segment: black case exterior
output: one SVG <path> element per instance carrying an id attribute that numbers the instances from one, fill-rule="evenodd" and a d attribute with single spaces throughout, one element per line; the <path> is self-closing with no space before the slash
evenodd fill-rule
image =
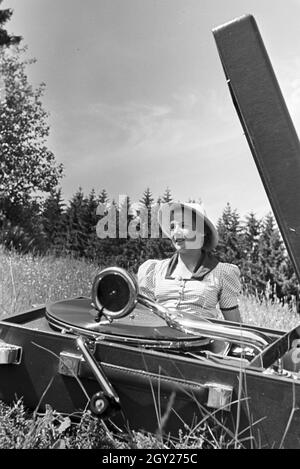
<path id="1" fill-rule="evenodd" d="M 234 446 L 235 438 L 246 447 L 271 448 L 300 448 L 299 428 L 300 420 L 300 381 L 284 374 L 265 373 L 261 365 L 268 366 L 278 357 L 276 353 L 300 336 L 300 330 L 294 330 L 286 334 L 269 331 L 273 342 L 258 359 L 245 367 L 229 358 L 207 358 L 180 351 L 150 349 L 119 343 L 103 340 L 100 333 L 93 355 L 120 399 L 122 411 L 113 416 L 113 422 L 128 433 L 128 429 L 139 430 L 178 437 L 181 428 L 183 437 L 197 438 L 206 421 L 212 429 L 217 427 L 221 430 L 219 443 L 225 445 L 225 437 L 231 441 L 230 447 Z M 40 308 L 7 318 L 0 325 L 0 340 L 22 347 L 23 352 L 20 364 L 0 364 L 0 400 L 11 405 L 22 397 L 24 405 L 29 409 L 44 412 L 49 405 L 60 413 L 76 415 L 86 409 L 90 397 L 101 390 L 100 386 L 87 362 L 80 363 L 77 373 L 60 373 L 61 354 L 81 357 L 76 342 L 76 335 L 66 332 L 56 332 L 46 319 L 46 308 Z M 225 406 L 218 410 L 208 406 L 209 385 L 233 388 L 230 410 Z M 266 329 L 256 328 L 258 332 L 267 333 Z M 63 368 L 68 369 L 68 360 Z"/>
<path id="2" fill-rule="evenodd" d="M 231 22 L 214 29 L 213 33 L 233 100 L 252 153 L 285 243 L 299 280 L 300 278 L 300 147 L 299 140 L 260 34 L 254 18 L 250 15 L 246 15 Z M 249 187 L 249 191 L 254 189 Z"/>

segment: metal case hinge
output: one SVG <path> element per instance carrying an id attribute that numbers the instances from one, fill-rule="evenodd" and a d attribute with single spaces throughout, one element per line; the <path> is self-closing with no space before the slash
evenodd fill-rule
<path id="1" fill-rule="evenodd" d="M 0 365 L 5 364 L 17 364 L 17 365 L 21 363 L 22 353 L 22 348 L 23 347 L 12 344 L 6 343 L 5 341 L 1 340 L 0 341 Z"/>
<path id="2" fill-rule="evenodd" d="M 81 363 L 85 361 L 82 355 L 66 352 L 62 352 L 60 353 L 59 362 L 59 373 L 66 376 L 74 376 L 72 377 L 80 376 L 80 371 Z"/>
<path id="3" fill-rule="evenodd" d="M 208 394 L 207 407 L 218 409 L 226 411 L 230 411 L 232 401 L 233 387 L 231 386 L 221 384 L 217 383 L 206 383 L 205 385 L 208 389 Z"/>

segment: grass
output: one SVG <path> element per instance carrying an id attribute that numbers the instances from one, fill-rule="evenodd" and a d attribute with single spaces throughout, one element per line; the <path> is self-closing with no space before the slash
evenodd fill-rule
<path id="1" fill-rule="evenodd" d="M 215 438 L 213 426 L 204 419 L 196 428 L 185 433 L 181 432 L 176 440 L 164 440 L 156 435 L 132 431 L 127 434 L 119 434 L 117 438 L 113 435 L 104 422 L 92 416 L 89 411 L 84 412 L 76 422 L 71 421 L 70 417 L 61 415 L 48 405 L 43 415 L 30 414 L 25 408 L 21 400 L 10 406 L 6 405 L 0 401 L 0 449 L 174 449 L 178 450 L 185 449 L 219 449 L 226 446 L 224 435 L 228 430 L 223 431 L 223 436 Z M 222 424 L 217 422 L 219 428 Z"/>
<path id="2" fill-rule="evenodd" d="M 83 260 L 76 260 L 70 257 L 60 258 L 55 258 L 54 256 L 40 257 L 29 254 L 21 255 L 15 252 L 6 252 L 0 245 L 0 318 L 6 317 L 11 315 L 48 302 L 78 296 L 89 296 L 94 275 L 98 271 L 98 266 Z"/>
<path id="3" fill-rule="evenodd" d="M 0 449 L 44 449 L 48 448 L 59 449 L 89 449 L 96 448 L 100 449 L 115 448 L 123 448 L 123 444 L 112 439 L 103 422 L 91 416 L 89 412 L 82 414 L 78 423 L 72 423 L 70 418 L 63 416 L 48 406 L 44 415 L 29 414 L 22 403 L 19 399 L 13 406 L 8 406 L 0 402 Z"/>
<path id="4" fill-rule="evenodd" d="M 62 416 L 49 407 L 43 416 L 27 413 L 20 400 L 12 406 L 7 406 L 0 402 L 0 448 L 153 448 L 173 448 L 177 449 L 209 447 L 213 448 L 226 447 L 226 442 L 216 436 L 213 426 L 206 417 L 198 428 L 202 432 L 189 430 L 186 434 L 180 433 L 177 440 L 164 441 L 155 435 L 149 435 L 138 432 L 131 432 L 127 435 L 123 435 L 123 439 L 117 438 L 110 434 L 104 423 L 96 419 L 88 412 L 82 415 L 79 422 L 71 423 L 70 418 Z M 51 256 L 43 257 L 34 256 L 29 254 L 21 255 L 15 252 L 8 252 L 0 247 L 0 318 L 5 318 L 11 315 L 51 301 L 79 296 L 89 296 L 94 276 L 100 267 L 95 264 L 84 260 L 76 260 L 70 257 L 56 258 Z M 240 299 L 240 308 L 243 322 L 269 328 L 288 330 L 299 324 L 299 315 L 287 305 L 283 305 L 278 302 L 272 303 L 266 299 L 259 300 L 255 296 L 247 295 L 242 295 Z"/>
<path id="5" fill-rule="evenodd" d="M 0 319 L 45 303 L 78 296 L 90 296 L 93 278 L 100 267 L 94 263 L 69 257 L 57 258 L 53 256 L 41 257 L 28 254 L 24 255 L 4 250 L 0 245 Z M 242 295 L 240 299 L 240 307 L 243 323 L 283 330 L 288 330 L 299 324 L 299 315 L 290 307 L 277 302 L 272 302 L 265 298 L 260 301 L 257 297 L 250 295 Z"/>

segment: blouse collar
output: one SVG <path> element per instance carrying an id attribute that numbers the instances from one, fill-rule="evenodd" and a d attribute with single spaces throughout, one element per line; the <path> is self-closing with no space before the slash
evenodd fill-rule
<path id="1" fill-rule="evenodd" d="M 217 258 L 210 253 L 203 250 L 202 251 L 199 261 L 191 278 L 192 279 L 201 280 L 210 272 L 216 267 L 219 262 Z M 179 253 L 175 253 L 171 258 L 168 265 L 165 277 L 167 279 L 172 279 L 171 275 L 177 265 Z"/>

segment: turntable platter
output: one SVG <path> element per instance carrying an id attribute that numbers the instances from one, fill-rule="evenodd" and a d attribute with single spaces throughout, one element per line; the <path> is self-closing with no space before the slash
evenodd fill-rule
<path id="1" fill-rule="evenodd" d="M 199 336 L 189 335 L 167 326 L 164 320 L 157 316 L 144 306 L 138 304 L 130 315 L 121 319 L 115 319 L 112 324 L 104 325 L 100 325 L 96 320 L 96 310 L 92 307 L 90 298 L 77 298 L 57 302 L 47 305 L 46 310 L 46 315 L 50 324 L 56 328 L 70 330 L 73 332 L 94 336 L 98 334 L 106 337 L 111 340 L 125 340 L 130 342 L 161 341 L 192 342 L 201 340 L 201 343 L 207 343 L 207 339 L 202 338 Z"/>

